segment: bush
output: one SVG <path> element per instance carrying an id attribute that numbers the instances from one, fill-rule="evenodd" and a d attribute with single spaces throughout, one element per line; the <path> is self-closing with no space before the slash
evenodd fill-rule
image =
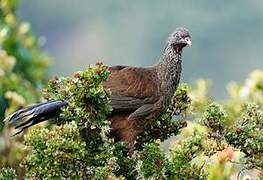
<path id="1" fill-rule="evenodd" d="M 44 54 L 41 51 L 38 44 L 38 39 L 31 33 L 30 26 L 27 22 L 20 22 L 16 17 L 15 12 L 18 4 L 18 0 L 2 0 L 0 3 L 0 97 L 1 107 L 0 111 L 1 129 L 3 125 L 2 120 L 4 119 L 4 115 L 12 112 L 18 108 L 26 104 L 38 101 L 39 99 L 39 94 L 37 88 L 41 87 L 47 78 L 46 69 L 50 61 L 48 57 Z"/>
<path id="2" fill-rule="evenodd" d="M 27 177 L 33 179 L 37 178 L 39 179 L 46 178 L 53 179 L 65 177 L 65 178 L 74 177 L 77 179 L 84 176 L 88 172 L 87 165 L 86 157 L 88 156 L 88 152 L 86 150 L 86 144 L 82 141 L 75 121 L 66 124 L 63 127 L 55 126 L 50 129 L 45 129 L 43 130 L 39 128 L 36 129 L 26 136 L 26 145 L 30 147 L 31 153 L 25 158 L 27 173 Z"/>
<path id="3" fill-rule="evenodd" d="M 227 142 L 231 144 L 235 147 L 241 150 L 245 155 L 245 163 L 248 168 L 258 168 L 263 169 L 263 133 L 262 135 L 263 129 L 263 112 L 259 106 L 260 105 L 250 104 L 249 104 L 244 107 L 244 109 L 242 113 L 242 117 L 239 119 L 237 121 L 233 128 L 227 132 L 226 137 Z"/>
<path id="4" fill-rule="evenodd" d="M 2 168 L 4 169 L 0 169 L 0 179 L 3 180 L 11 180 L 9 179 L 16 180 L 17 178 L 17 176 L 15 170 L 10 168 L 6 169 L 8 168 Z"/>
<path id="5" fill-rule="evenodd" d="M 41 88 L 46 81 L 47 76 L 46 71 L 50 61 L 48 56 L 43 53 L 39 47 L 39 42 L 37 37 L 30 31 L 30 25 L 26 22 L 22 22 L 17 18 L 15 13 L 18 4 L 18 0 L 1 0 L 0 3 L 0 168 L 6 166 L 11 166 L 15 168 L 19 174 L 23 173 L 23 170 L 19 168 L 19 162 L 23 156 L 23 150 L 21 142 L 21 138 L 16 138 L 10 139 L 9 129 L 7 128 L 3 131 L 4 124 L 3 120 L 5 116 L 26 105 L 30 103 L 34 103 L 40 101 L 40 95 L 38 89 Z"/>
<path id="6" fill-rule="evenodd" d="M 100 62 L 95 65 L 88 67 L 86 70 L 75 73 L 73 78 L 55 78 L 51 80 L 46 90 L 44 90 L 44 97 L 48 100 L 66 100 L 68 105 L 57 118 L 52 121 L 60 126 L 51 127 L 50 130 L 42 128 L 31 131 L 25 138 L 26 143 L 29 153 L 23 164 L 27 171 L 27 177 L 66 178 L 78 177 L 81 178 L 86 177 L 103 179 L 107 177 L 123 177 L 132 179 L 135 176 L 140 176 L 137 166 L 138 156 L 130 157 L 127 154 L 128 151 L 124 143 L 114 141 L 108 137 L 109 129 L 109 123 L 107 117 L 111 110 L 109 103 L 110 92 L 103 88 L 102 84 L 107 78 L 109 74 L 108 67 Z M 149 127 L 147 138 L 142 136 L 138 138 L 139 145 L 135 148 L 139 151 L 148 151 L 143 147 L 148 143 L 154 142 L 158 139 L 164 140 L 173 135 L 177 135 L 180 128 L 184 127 L 186 124 L 178 126 L 178 122 L 172 120 L 172 109 L 168 112 L 163 114 L 161 118 L 159 119 Z M 182 105 L 173 108 L 181 111 L 186 110 L 186 102 L 183 107 Z M 186 93 L 185 85 L 180 87 L 178 91 Z M 75 152 L 82 152 L 84 154 L 74 155 Z M 182 93 L 179 96 L 178 92 L 175 97 L 178 99 Z M 160 131 L 160 134 L 155 134 L 156 130 Z M 181 103 L 186 100 L 182 97 Z M 74 149 L 69 148 L 70 146 L 74 146 Z M 83 165 L 78 168 L 77 164 Z M 142 152 L 141 156 L 144 156 Z"/>
<path id="7" fill-rule="evenodd" d="M 53 122 L 58 125 L 49 129 L 42 128 L 31 131 L 26 138 L 26 143 L 29 153 L 24 163 L 27 170 L 27 177 L 68 178 L 77 177 L 82 178 L 86 177 L 98 179 L 113 178 L 123 178 L 130 179 L 139 178 L 162 179 L 212 179 L 222 174 L 227 178 L 233 176 L 238 167 L 262 169 L 262 145 L 261 130 L 262 112 L 258 105 L 249 105 L 239 112 L 241 121 L 230 116 L 231 110 L 217 103 L 210 103 L 205 99 L 207 107 L 194 113 L 188 111 L 196 109 L 187 94 L 191 94 L 187 85 L 183 84 L 177 90 L 168 111 L 150 125 L 144 133 L 138 137 L 134 156 L 128 156 L 125 144 L 121 142 L 115 142 L 108 137 L 109 127 L 107 116 L 111 110 L 109 103 L 110 92 L 102 87 L 102 83 L 106 80 L 109 73 L 107 66 L 101 63 L 89 67 L 85 70 L 75 73 L 73 78 L 55 78 L 51 80 L 48 87 L 44 92 L 45 99 L 66 100 L 69 104 Z M 171 136 L 176 136 L 176 142 L 171 145 L 168 157 L 160 144 Z M 182 112 L 191 113 L 192 122 L 185 122 L 185 114 L 182 120 L 173 117 L 174 114 L 182 114 Z M 74 132 L 75 136 L 69 135 L 64 131 L 69 128 L 70 132 Z M 68 147 L 67 143 L 76 148 L 76 151 L 63 147 Z M 59 157 L 55 156 L 56 152 L 61 152 Z M 82 152 L 77 156 L 73 154 L 77 152 Z M 78 164 L 84 165 L 79 168 Z"/>

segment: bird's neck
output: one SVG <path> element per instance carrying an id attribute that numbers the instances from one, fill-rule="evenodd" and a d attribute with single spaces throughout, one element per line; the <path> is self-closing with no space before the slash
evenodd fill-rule
<path id="1" fill-rule="evenodd" d="M 176 52 L 175 48 L 170 45 L 167 45 L 162 56 L 161 55 L 160 62 L 156 65 L 158 76 L 159 78 L 161 83 L 161 87 L 160 87 L 163 94 L 165 94 L 165 98 L 167 96 L 166 103 L 169 103 L 176 90 L 176 89 L 179 84 L 181 73 L 182 65 L 181 67 L 182 62 L 182 58 L 181 51 L 180 52 Z"/>

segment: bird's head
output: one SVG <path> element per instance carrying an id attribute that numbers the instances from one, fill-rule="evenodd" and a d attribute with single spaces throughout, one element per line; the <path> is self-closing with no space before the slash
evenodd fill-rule
<path id="1" fill-rule="evenodd" d="M 181 52 L 184 47 L 188 45 L 191 46 L 191 39 L 189 31 L 185 28 L 181 27 L 179 28 L 178 28 L 169 36 L 168 40 L 168 44 L 174 48 L 177 53 Z"/>

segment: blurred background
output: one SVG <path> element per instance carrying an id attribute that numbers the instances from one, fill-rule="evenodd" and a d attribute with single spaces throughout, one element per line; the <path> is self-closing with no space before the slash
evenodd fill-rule
<path id="1" fill-rule="evenodd" d="M 70 75 L 75 71 L 82 69 L 99 60 L 111 65 L 118 64 L 125 64 L 135 66 L 147 66 L 157 62 L 168 36 L 176 27 L 183 26 L 191 31 L 193 47 L 184 49 L 183 82 L 190 83 L 199 78 L 209 78 L 213 83 L 210 95 L 217 99 L 226 97 L 225 84 L 231 80 L 238 81 L 243 80 L 252 69 L 263 67 L 262 59 L 263 55 L 263 0 L 248 1 L 241 0 L 237 3 L 225 0 L 218 1 L 174 0 L 161 1 L 153 0 L 149 1 L 143 0 L 128 1 L 116 0 L 101 1 L 79 0 L 47 0 L 43 1 L 27 0 L 22 2 L 17 16 L 31 23 L 33 31 L 42 36 L 40 40 L 44 48 L 54 59 L 54 63 L 49 72 L 50 75 Z"/>

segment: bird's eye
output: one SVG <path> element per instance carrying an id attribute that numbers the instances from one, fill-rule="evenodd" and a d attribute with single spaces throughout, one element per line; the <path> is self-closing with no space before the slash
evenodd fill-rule
<path id="1" fill-rule="evenodd" d="M 180 37 L 178 33 L 175 33 L 173 36 L 173 37 L 178 38 Z"/>

